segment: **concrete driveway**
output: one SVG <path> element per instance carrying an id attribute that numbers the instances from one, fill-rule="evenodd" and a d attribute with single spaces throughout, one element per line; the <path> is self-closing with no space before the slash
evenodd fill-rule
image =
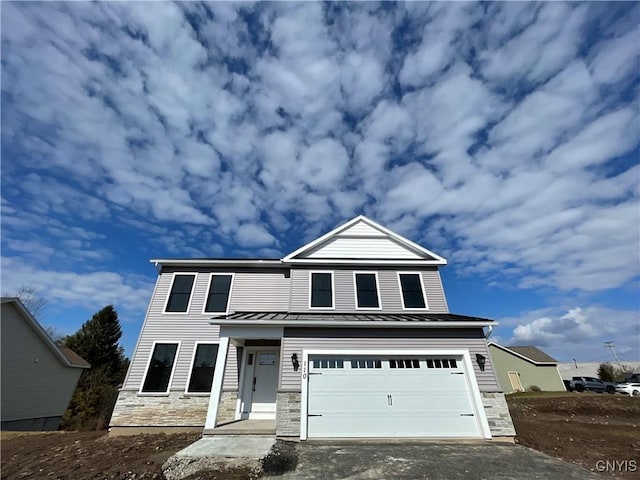
<path id="1" fill-rule="evenodd" d="M 408 480 L 423 479 L 435 480 L 478 479 L 494 480 L 498 479 L 537 480 L 547 479 L 582 480 L 604 478 L 589 471 L 522 446 L 502 443 L 462 443 L 428 442 L 411 440 L 386 442 L 372 441 L 314 441 L 295 443 L 298 464 L 295 470 L 279 476 L 265 477 L 273 480 L 338 479 L 404 479 Z"/>

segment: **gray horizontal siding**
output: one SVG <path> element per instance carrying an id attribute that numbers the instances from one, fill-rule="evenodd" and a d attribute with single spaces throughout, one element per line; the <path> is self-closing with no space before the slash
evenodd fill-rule
<path id="1" fill-rule="evenodd" d="M 369 330 L 355 329 L 316 329 L 286 328 L 282 345 L 282 357 L 287 360 L 294 352 L 302 359 L 302 350 L 321 349 L 345 350 L 350 349 L 382 349 L 468 349 L 471 355 L 475 373 L 480 390 L 484 392 L 500 391 L 488 351 L 487 344 L 481 329 L 436 329 L 428 330 L 374 329 Z M 290 362 L 284 361 L 280 377 L 279 389 L 300 391 L 301 371 L 295 372 Z M 480 371 L 475 358 L 476 352 L 486 357 L 485 371 Z"/>
<path id="2" fill-rule="evenodd" d="M 347 313 L 361 313 L 367 310 L 360 310 L 355 308 L 355 291 L 353 269 L 343 269 L 320 268 L 316 270 L 334 270 L 334 275 L 336 312 Z M 378 274 L 382 310 L 373 311 L 385 313 L 402 313 L 408 311 L 403 309 L 400 287 L 398 280 L 397 270 L 385 269 L 374 269 Z M 428 269 L 414 269 L 410 271 L 420 271 L 422 277 L 430 313 L 448 313 L 448 308 L 439 272 L 436 267 Z M 310 311 L 309 306 L 309 271 L 315 269 L 291 269 L 291 311 L 296 312 Z M 364 271 L 367 269 L 359 269 L 356 271 Z"/>
<path id="3" fill-rule="evenodd" d="M 178 351 L 174 376 L 170 388 L 172 390 L 185 390 L 187 382 L 196 341 L 203 342 L 219 342 L 219 327 L 210 325 L 209 321 L 213 315 L 201 313 L 206 300 L 210 276 L 213 271 L 221 272 L 223 270 L 179 269 L 178 272 L 197 273 L 188 314 L 164 313 L 167 297 L 171 287 L 174 269 L 162 270 L 157 280 L 156 285 L 124 386 L 127 389 L 140 389 L 147 363 L 151 354 L 153 342 L 182 342 Z M 286 311 L 288 306 L 289 288 L 288 270 L 266 270 L 249 269 L 235 272 L 230 301 L 230 311 Z M 228 357 L 224 388 L 237 388 L 237 364 L 235 350 Z"/>
<path id="4" fill-rule="evenodd" d="M 2 421 L 6 421 L 47 417 L 60 417 L 64 414 L 83 369 L 65 366 L 22 315 L 12 303 L 3 303 L 1 309 L 1 367 L 0 412 Z"/>
<path id="5" fill-rule="evenodd" d="M 235 274 L 229 310 L 232 311 L 259 311 L 282 312 L 288 311 L 289 303 L 289 286 L 288 270 L 274 271 L 262 271 L 240 272 Z"/>

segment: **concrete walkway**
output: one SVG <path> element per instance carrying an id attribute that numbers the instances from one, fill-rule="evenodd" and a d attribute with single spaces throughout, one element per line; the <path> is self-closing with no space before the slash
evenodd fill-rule
<path id="1" fill-rule="evenodd" d="M 175 454 L 176 457 L 189 457 L 194 458 L 217 457 L 237 457 L 259 459 L 267 455 L 269 451 L 275 442 L 275 438 L 267 436 L 235 435 L 224 435 L 220 436 L 204 437 Z"/>
<path id="2" fill-rule="evenodd" d="M 587 470 L 519 445 L 484 442 L 462 443 L 427 442 L 411 440 L 389 443 L 358 441 L 313 441 L 295 443 L 293 450 L 297 456 L 297 468 L 280 476 L 264 477 L 273 480 L 336 480 L 393 479 L 414 480 L 418 479 L 441 480 L 473 479 L 478 480 L 595 480 L 604 478 Z"/>

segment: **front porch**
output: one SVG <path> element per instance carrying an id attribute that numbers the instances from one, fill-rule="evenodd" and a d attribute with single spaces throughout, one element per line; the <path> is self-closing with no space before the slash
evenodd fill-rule
<path id="1" fill-rule="evenodd" d="M 213 435 L 267 435 L 274 436 L 276 433 L 276 423 L 275 419 L 247 419 L 245 420 L 235 420 L 221 423 L 214 429 L 205 429 L 203 433 L 204 436 Z"/>
<path id="2" fill-rule="evenodd" d="M 275 435 L 278 393 L 283 360 L 281 355 L 283 327 L 247 328 L 231 327 L 220 327 L 220 341 L 203 435 Z M 228 357 L 234 346 L 240 354 L 238 355 L 237 396 L 235 403 L 235 411 L 231 416 L 222 413 L 230 408 L 223 387 Z"/>

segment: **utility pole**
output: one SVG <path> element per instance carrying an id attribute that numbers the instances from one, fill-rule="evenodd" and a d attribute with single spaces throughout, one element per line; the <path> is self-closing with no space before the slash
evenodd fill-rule
<path id="1" fill-rule="evenodd" d="M 615 352 L 614 343 L 613 341 L 606 341 L 605 344 L 605 346 L 611 349 L 612 353 L 618 364 L 622 371 L 623 368 L 619 358 Z"/>

